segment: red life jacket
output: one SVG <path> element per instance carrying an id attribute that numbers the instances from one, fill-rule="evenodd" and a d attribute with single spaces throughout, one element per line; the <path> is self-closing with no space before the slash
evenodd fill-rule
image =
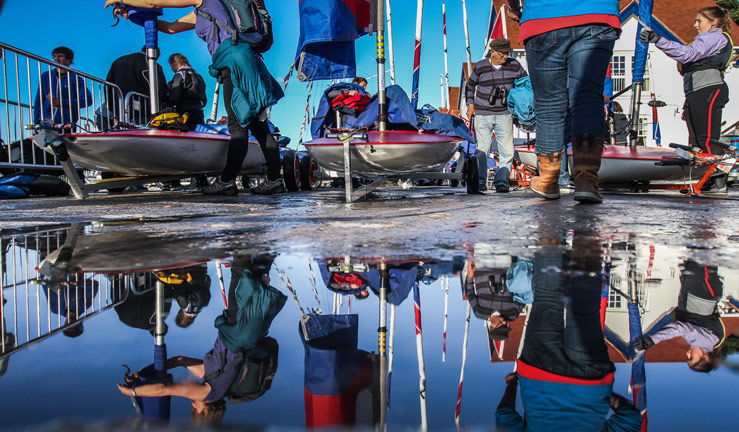
<path id="1" fill-rule="evenodd" d="M 370 101 L 370 97 L 368 95 L 364 94 L 358 92 L 354 94 L 350 94 L 347 92 L 341 94 L 337 96 L 332 100 L 331 104 L 334 109 L 341 107 L 345 107 L 351 109 L 356 110 L 357 114 L 365 110 Z"/>

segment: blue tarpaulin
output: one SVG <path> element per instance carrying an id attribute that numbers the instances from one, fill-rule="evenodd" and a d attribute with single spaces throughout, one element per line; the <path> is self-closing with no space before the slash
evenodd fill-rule
<path id="1" fill-rule="evenodd" d="M 349 78 L 356 76 L 355 40 L 370 31 L 370 0 L 299 0 L 300 36 L 295 61 L 298 78 L 302 81 Z"/>
<path id="2" fill-rule="evenodd" d="M 639 21 L 637 32 L 634 60 L 633 75 L 632 82 L 643 82 L 646 65 L 648 50 L 648 44 L 640 40 L 638 36 L 644 25 L 651 27 L 651 19 L 653 7 L 653 0 L 639 0 Z"/>

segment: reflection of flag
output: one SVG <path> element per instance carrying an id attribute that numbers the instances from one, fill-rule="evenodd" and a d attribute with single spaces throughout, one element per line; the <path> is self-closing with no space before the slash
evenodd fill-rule
<path id="1" fill-rule="evenodd" d="M 605 318 L 608 298 L 609 294 L 610 280 L 610 276 L 611 262 L 607 260 L 604 264 L 604 270 L 602 273 L 602 287 L 600 307 L 600 321 L 602 329 L 605 329 Z"/>
<path id="2" fill-rule="evenodd" d="M 371 354 L 357 349 L 358 339 L 358 315 L 312 315 L 306 320 L 301 322 L 301 334 L 305 352 L 305 367 L 304 388 L 306 427 L 324 427 L 353 426 L 356 422 L 357 412 L 364 407 L 357 407 L 358 395 L 372 386 L 373 376 L 373 364 Z M 360 398 L 364 400 L 373 398 Z"/>
<path id="3" fill-rule="evenodd" d="M 653 138 L 658 146 L 661 145 L 661 133 L 658 118 L 657 107 L 652 105 L 653 123 Z M 656 100 L 654 93 L 651 93 L 651 100 L 654 101 Z"/>
<path id="4" fill-rule="evenodd" d="M 629 390 L 633 396 L 633 402 L 635 407 L 641 414 L 643 420 L 640 431 L 647 432 L 647 399 L 646 388 L 645 357 L 644 352 L 635 352 L 633 348 L 634 341 L 638 338 L 643 337 L 638 303 L 633 302 L 629 302 L 627 306 L 629 319 L 630 346 L 632 364 L 631 373 L 631 381 L 629 386 Z"/>

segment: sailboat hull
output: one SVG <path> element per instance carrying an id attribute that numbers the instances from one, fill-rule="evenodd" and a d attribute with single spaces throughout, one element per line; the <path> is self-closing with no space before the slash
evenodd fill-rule
<path id="1" fill-rule="evenodd" d="M 682 182 L 690 179 L 694 182 L 699 180 L 704 173 L 709 169 L 709 165 L 697 166 L 656 165 L 655 163 L 666 158 L 674 159 L 678 157 L 672 149 L 664 148 L 605 145 L 598 177 L 600 183 L 621 183 L 659 181 Z M 515 146 L 517 159 L 524 163 L 533 167 L 537 166 L 536 158 L 533 145 L 522 144 Z M 572 159 L 569 158 L 570 172 L 572 172 Z M 572 157 L 572 149 L 568 148 L 568 155 Z"/>
<path id="2" fill-rule="evenodd" d="M 458 148 L 462 140 L 454 137 L 409 131 L 369 131 L 369 142 L 357 140 L 352 141 L 350 147 L 351 166 L 353 174 L 369 177 L 388 175 L 399 175 L 418 172 L 431 172 L 441 170 L 451 159 Z M 303 143 L 317 164 L 328 170 L 343 172 L 344 168 L 343 144 L 337 139 L 322 138 Z"/>
<path id="3" fill-rule="evenodd" d="M 71 142 L 67 143 L 67 149 L 73 162 L 77 165 L 88 169 L 134 175 L 182 175 L 220 172 L 225 166 L 229 140 L 228 136 L 222 135 L 160 130 L 126 130 L 90 134 L 86 133 L 73 134 Z M 243 164 L 243 170 L 247 171 L 260 169 L 265 162 L 261 149 L 256 142 L 250 142 L 248 152 Z"/>

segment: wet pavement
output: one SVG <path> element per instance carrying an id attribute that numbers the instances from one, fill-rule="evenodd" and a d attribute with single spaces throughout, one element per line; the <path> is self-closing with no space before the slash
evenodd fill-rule
<path id="1" fill-rule="evenodd" d="M 673 194 L 606 194 L 603 206 L 578 205 L 568 197 L 550 203 L 523 192 L 469 196 L 460 188 L 385 189 L 362 202 L 344 205 L 339 189 L 264 197 L 245 194 L 226 199 L 179 193 L 100 195 L 87 200 L 45 199 L 1 202 L 2 334 L 0 361 L 0 429 L 130 429 L 147 427 L 128 398 L 114 386 L 123 381 L 123 363 L 138 371 L 155 361 L 157 352 L 200 359 L 220 341 L 257 351 L 251 368 L 274 378 L 254 382 L 252 403 L 228 403 L 221 425 L 227 428 L 301 429 L 307 427 L 371 428 L 386 423 L 389 429 L 427 429 L 518 430 L 525 414 L 528 430 L 600 430 L 607 424 L 638 431 L 648 417 L 648 430 L 732 429 L 737 383 L 739 311 L 730 301 L 739 298 L 739 240 L 737 191 L 724 198 L 691 198 Z M 161 404 L 172 429 L 192 425 L 190 401 L 175 396 Z M 685 363 L 700 358 L 689 346 L 703 346 L 713 372 L 695 372 Z M 188 380 L 181 367 L 150 382 Z M 656 343 L 644 351 L 634 349 L 640 332 Z M 224 328 L 226 302 L 240 319 Z M 391 357 L 381 356 L 383 319 Z M 145 417 L 157 417 L 143 399 L 137 402 Z M 516 366 L 519 382 L 505 383 Z M 672 328 L 691 330 L 676 337 Z M 156 332 L 165 333 L 157 348 Z M 158 295 L 163 309 L 156 314 Z M 422 324 L 418 337 L 416 315 Z"/>

